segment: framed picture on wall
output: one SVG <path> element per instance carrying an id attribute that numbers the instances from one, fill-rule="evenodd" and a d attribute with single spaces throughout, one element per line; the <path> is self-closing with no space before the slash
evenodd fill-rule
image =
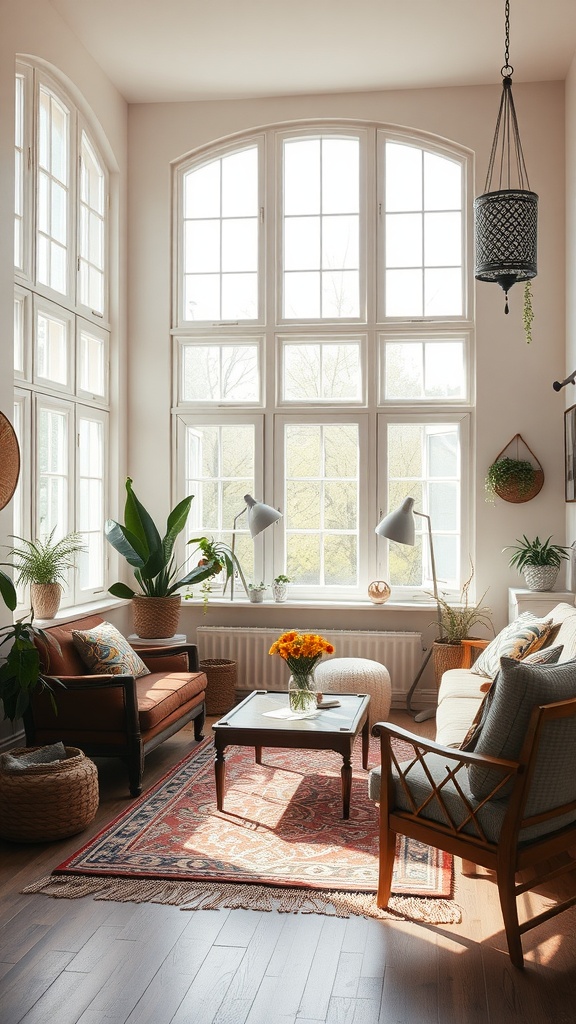
<path id="1" fill-rule="evenodd" d="M 565 428 L 564 432 L 565 454 L 565 502 L 576 502 L 576 404 L 565 411 Z"/>

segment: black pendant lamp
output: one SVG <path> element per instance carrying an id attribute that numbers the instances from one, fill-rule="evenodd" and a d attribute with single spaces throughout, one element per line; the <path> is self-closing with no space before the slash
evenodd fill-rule
<path id="1" fill-rule="evenodd" d="M 512 92 L 512 76 L 514 69 L 509 62 L 509 0 L 505 0 L 505 64 L 502 68 L 503 87 L 484 191 L 474 202 L 475 224 L 475 276 L 478 280 L 498 283 L 506 294 L 505 313 L 508 313 L 508 291 L 517 281 L 527 281 L 537 276 L 537 214 L 538 196 L 530 188 L 519 132 Z M 492 177 L 498 178 L 498 188 L 492 189 Z"/>

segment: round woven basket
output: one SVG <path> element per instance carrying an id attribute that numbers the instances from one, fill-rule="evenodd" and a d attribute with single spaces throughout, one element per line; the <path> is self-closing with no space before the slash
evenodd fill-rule
<path id="1" fill-rule="evenodd" d="M 460 668 L 463 662 L 464 650 L 461 644 L 454 644 L 434 642 L 433 647 L 433 663 L 436 686 L 439 687 L 444 672 L 451 669 Z"/>
<path id="2" fill-rule="evenodd" d="M 77 747 L 65 747 L 67 759 L 56 762 L 30 765 L 20 770 L 6 768 L 5 756 L 0 756 L 0 838 L 23 843 L 46 842 L 71 836 L 83 830 L 95 818 L 99 799 L 97 766 Z M 38 749 L 38 747 L 11 749 L 10 755 L 17 757 Z"/>
<path id="3" fill-rule="evenodd" d="M 134 634 L 143 639 L 151 639 L 166 638 L 174 636 L 178 629 L 181 599 L 180 594 L 167 597 L 152 597 L 137 595 L 132 598 Z"/>
<path id="4" fill-rule="evenodd" d="M 535 469 L 533 482 L 530 488 L 526 490 L 519 489 L 515 484 L 499 487 L 495 487 L 495 492 L 499 497 L 508 502 L 515 503 L 524 503 L 534 498 L 541 491 L 544 481 L 544 472 L 540 469 Z"/>
<path id="5" fill-rule="evenodd" d="M 206 701 L 206 711 L 208 715 L 223 714 L 230 710 L 235 702 L 235 689 L 237 681 L 237 663 L 231 660 L 219 659 L 208 659 L 200 662 L 200 670 L 206 673 L 207 678 Z"/>

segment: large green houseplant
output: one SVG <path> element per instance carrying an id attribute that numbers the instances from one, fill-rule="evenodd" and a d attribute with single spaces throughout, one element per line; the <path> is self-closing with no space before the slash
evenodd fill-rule
<path id="1" fill-rule="evenodd" d="M 0 700 L 3 706 L 4 718 L 13 722 L 23 716 L 29 707 L 32 693 L 38 688 L 47 691 L 55 711 L 54 685 L 63 685 L 58 679 L 42 674 L 40 662 L 40 653 L 34 641 L 34 637 L 39 637 L 47 645 L 51 645 L 59 649 L 58 643 L 50 635 L 34 625 L 33 620 L 22 620 L 0 627 L 0 654 L 4 659 L 0 667 Z M 17 603 L 16 591 L 12 581 L 7 574 L 0 570 L 0 595 L 9 611 L 14 611 Z"/>
<path id="2" fill-rule="evenodd" d="M 124 514 L 124 524 L 108 519 L 103 530 L 108 541 L 126 560 L 133 570 L 140 592 L 122 582 L 115 583 L 108 589 L 113 596 L 133 600 L 135 621 L 134 626 L 137 635 L 144 638 L 155 638 L 173 635 L 178 623 L 181 589 L 212 578 L 224 569 L 227 581 L 233 571 L 238 570 L 244 583 L 243 575 L 235 555 L 224 543 L 211 541 L 204 537 L 197 538 L 190 542 L 202 556 L 193 568 L 185 570 L 192 555 L 182 564 L 177 563 L 174 556 L 174 547 L 187 522 L 193 497 L 189 495 L 177 504 L 168 517 L 164 537 L 159 531 L 150 515 L 134 493 L 132 481 L 129 477 L 126 482 L 127 495 Z M 163 609 L 167 604 L 170 609 L 165 620 Z"/>

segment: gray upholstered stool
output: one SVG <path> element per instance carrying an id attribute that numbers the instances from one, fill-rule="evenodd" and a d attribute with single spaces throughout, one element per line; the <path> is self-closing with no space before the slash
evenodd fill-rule
<path id="1" fill-rule="evenodd" d="M 315 679 L 318 690 L 327 693 L 366 693 L 370 695 L 369 717 L 370 727 L 377 721 L 384 721 L 388 719 L 391 703 L 391 682 L 389 673 L 385 666 L 372 660 L 360 658 L 331 658 L 320 662 L 315 671 Z"/>

